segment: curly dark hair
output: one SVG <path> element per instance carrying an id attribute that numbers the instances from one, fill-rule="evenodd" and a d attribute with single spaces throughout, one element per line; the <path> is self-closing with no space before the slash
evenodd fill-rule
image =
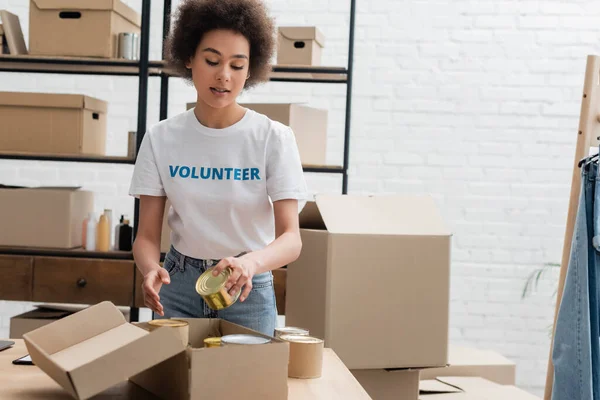
<path id="1" fill-rule="evenodd" d="M 240 33 L 249 41 L 250 49 L 249 71 L 250 75 L 245 84 L 245 89 L 268 80 L 271 69 L 270 61 L 273 55 L 276 42 L 274 27 L 274 21 L 269 15 L 266 7 L 262 0 L 183 0 L 175 13 L 171 31 L 165 42 L 165 50 L 166 60 L 174 70 L 188 81 L 192 80 L 191 70 L 186 68 L 186 64 L 195 54 L 197 48 L 204 34 L 215 29 L 226 29 Z"/>

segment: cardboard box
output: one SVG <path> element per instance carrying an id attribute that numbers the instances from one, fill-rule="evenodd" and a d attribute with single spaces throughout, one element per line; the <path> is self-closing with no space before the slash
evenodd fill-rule
<path id="1" fill-rule="evenodd" d="M 349 369 L 410 368 L 445 366 L 447 362 L 451 234 L 442 219 L 433 199 L 428 196 L 385 196 L 317 195 L 315 202 L 309 202 L 299 214 L 303 247 L 299 259 L 288 266 L 286 302 L 286 324 L 306 328 L 315 336 L 325 338 L 325 346 L 333 349 Z"/>
<path id="2" fill-rule="evenodd" d="M 127 322 L 121 312 L 111 302 L 103 302 L 28 333 L 23 336 L 28 351 L 34 363 L 76 399 L 87 399 L 137 374 L 178 354 L 183 354 L 185 348 L 176 332 L 168 328 L 160 328 L 150 332 Z"/>
<path id="3" fill-rule="evenodd" d="M 374 369 L 366 370 L 350 370 L 354 376 L 373 400 L 417 400 L 419 393 L 419 370 L 394 370 Z"/>
<path id="4" fill-rule="evenodd" d="M 20 20 L 18 16 L 6 10 L 0 10 L 0 19 L 2 22 L 4 34 L 4 38 L 6 42 L 6 53 L 14 55 L 26 55 L 28 52 L 21 27 Z"/>
<path id="5" fill-rule="evenodd" d="M 278 27 L 278 34 L 277 65 L 294 65 L 317 66 L 321 66 L 321 55 L 325 42 L 325 38 L 322 32 L 316 27 Z"/>
<path id="6" fill-rule="evenodd" d="M 514 385 L 516 381 L 516 364 L 502 355 L 490 350 L 485 350 L 453 345 L 449 345 L 449 366 L 440 368 L 431 368 L 422 370 L 420 377 L 422 380 L 431 379 L 448 376 L 464 376 L 481 377 L 496 383 L 504 385 Z"/>
<path id="7" fill-rule="evenodd" d="M 420 382 L 419 389 L 419 399 L 422 400 L 541 400 L 533 395 L 512 385 L 501 385 L 479 377 L 441 377 L 434 380 L 424 380 Z"/>
<path id="8" fill-rule="evenodd" d="M 2 224 L 0 231 L 0 246 L 22 246 L 56 248 L 73 248 L 82 246 L 82 224 L 84 219 L 93 209 L 93 192 L 85 191 L 70 187 L 57 188 L 47 187 L 37 188 L 0 188 L 0 220 Z"/>
<path id="9" fill-rule="evenodd" d="M 10 326 L 9 337 L 15 339 L 20 339 L 24 334 L 46 325 L 73 314 L 89 307 L 86 305 L 64 304 L 41 304 L 36 306 L 36 309 L 14 316 L 10 320 Z M 128 307 L 118 307 L 128 322 L 130 318 L 130 312 Z"/>
<path id="10" fill-rule="evenodd" d="M 273 338 L 271 343 L 254 346 L 229 346 L 217 348 L 203 348 L 203 341 L 206 337 L 233 334 L 251 334 L 268 337 L 252 330 L 218 319 L 181 319 L 189 322 L 189 338 L 190 344 L 185 355 L 181 355 L 165 361 L 131 378 L 133 382 L 165 400 L 196 400 L 229 398 L 234 399 L 263 400 L 284 400 L 288 398 L 288 388 L 287 383 L 289 351 L 288 343 Z M 143 327 L 145 323 L 137 325 Z"/>
<path id="11" fill-rule="evenodd" d="M 7 152 L 23 152 L 48 154 L 95 155 L 105 155 L 107 102 L 83 95 L 65 94 L 0 92 L 0 119 L 2 126 L 0 133 L 0 151 Z"/>
<path id="12" fill-rule="evenodd" d="M 289 127 L 293 130 L 301 159 L 302 165 L 322 166 L 326 165 L 327 136 L 328 114 L 327 110 L 318 109 L 298 104 L 284 103 L 241 103 L 240 105 L 264 115 L 272 120 L 277 121 Z M 196 106 L 196 102 L 187 104 L 188 110 Z"/>
<path id="13" fill-rule="evenodd" d="M 30 0 L 29 45 L 29 54 L 56 56 L 82 56 L 112 58 L 117 58 L 118 42 L 118 34 L 124 32 L 140 33 L 141 19 L 139 14 L 119 0 L 97 0 L 84 2 L 69 0 Z"/>

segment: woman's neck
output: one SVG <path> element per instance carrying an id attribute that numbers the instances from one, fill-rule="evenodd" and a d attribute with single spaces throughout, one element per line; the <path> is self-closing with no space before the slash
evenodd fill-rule
<path id="1" fill-rule="evenodd" d="M 236 123 L 242 119 L 245 113 L 245 109 L 236 103 L 235 102 L 228 106 L 223 108 L 215 108 L 211 107 L 199 99 L 198 98 L 194 112 L 194 113 L 198 121 L 204 126 L 215 129 L 221 129 L 226 128 Z"/>

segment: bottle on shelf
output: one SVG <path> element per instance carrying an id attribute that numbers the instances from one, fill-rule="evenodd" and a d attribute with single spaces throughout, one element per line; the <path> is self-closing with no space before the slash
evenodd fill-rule
<path id="1" fill-rule="evenodd" d="M 82 222 L 82 247 L 85 251 L 86 248 L 87 234 L 87 227 L 89 219 L 89 215 L 87 216 L 86 216 Z"/>
<path id="2" fill-rule="evenodd" d="M 99 251 L 105 252 L 109 251 L 110 247 L 110 229 L 108 219 L 106 214 L 102 214 L 99 219 L 97 227 L 96 246 L 96 250 Z"/>
<path id="3" fill-rule="evenodd" d="M 120 223 L 116 225 L 114 231 L 114 239 L 115 237 L 114 244 L 114 249 L 116 250 L 120 250 L 119 239 L 119 234 L 120 228 L 124 221 L 125 215 L 121 215 L 119 222 Z"/>
<path id="4" fill-rule="evenodd" d="M 105 214 L 108 220 L 109 236 L 109 250 L 113 249 L 114 244 L 113 239 L 114 239 L 113 234 L 113 214 L 111 209 L 104 209 L 104 216 Z"/>
<path id="5" fill-rule="evenodd" d="M 132 251 L 132 242 L 133 230 L 129 223 L 129 219 L 124 219 L 124 223 L 120 225 L 119 238 L 119 250 L 124 251 Z"/>
<path id="6" fill-rule="evenodd" d="M 94 212 L 90 212 L 88 218 L 86 230 L 86 250 L 91 251 L 96 251 L 96 234 L 97 226 L 96 217 Z"/>

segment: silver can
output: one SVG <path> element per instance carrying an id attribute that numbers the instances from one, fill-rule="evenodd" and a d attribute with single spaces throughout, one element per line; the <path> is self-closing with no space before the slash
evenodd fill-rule
<path id="1" fill-rule="evenodd" d="M 223 346 L 232 345 L 260 345 L 270 343 L 270 339 L 264 338 L 260 336 L 256 335 L 244 334 L 232 334 L 230 335 L 226 335 L 221 337 L 221 342 Z"/>
<path id="2" fill-rule="evenodd" d="M 137 33 L 127 32 L 123 32 L 118 34 L 118 58 L 132 60 L 139 60 L 139 36 Z"/>

